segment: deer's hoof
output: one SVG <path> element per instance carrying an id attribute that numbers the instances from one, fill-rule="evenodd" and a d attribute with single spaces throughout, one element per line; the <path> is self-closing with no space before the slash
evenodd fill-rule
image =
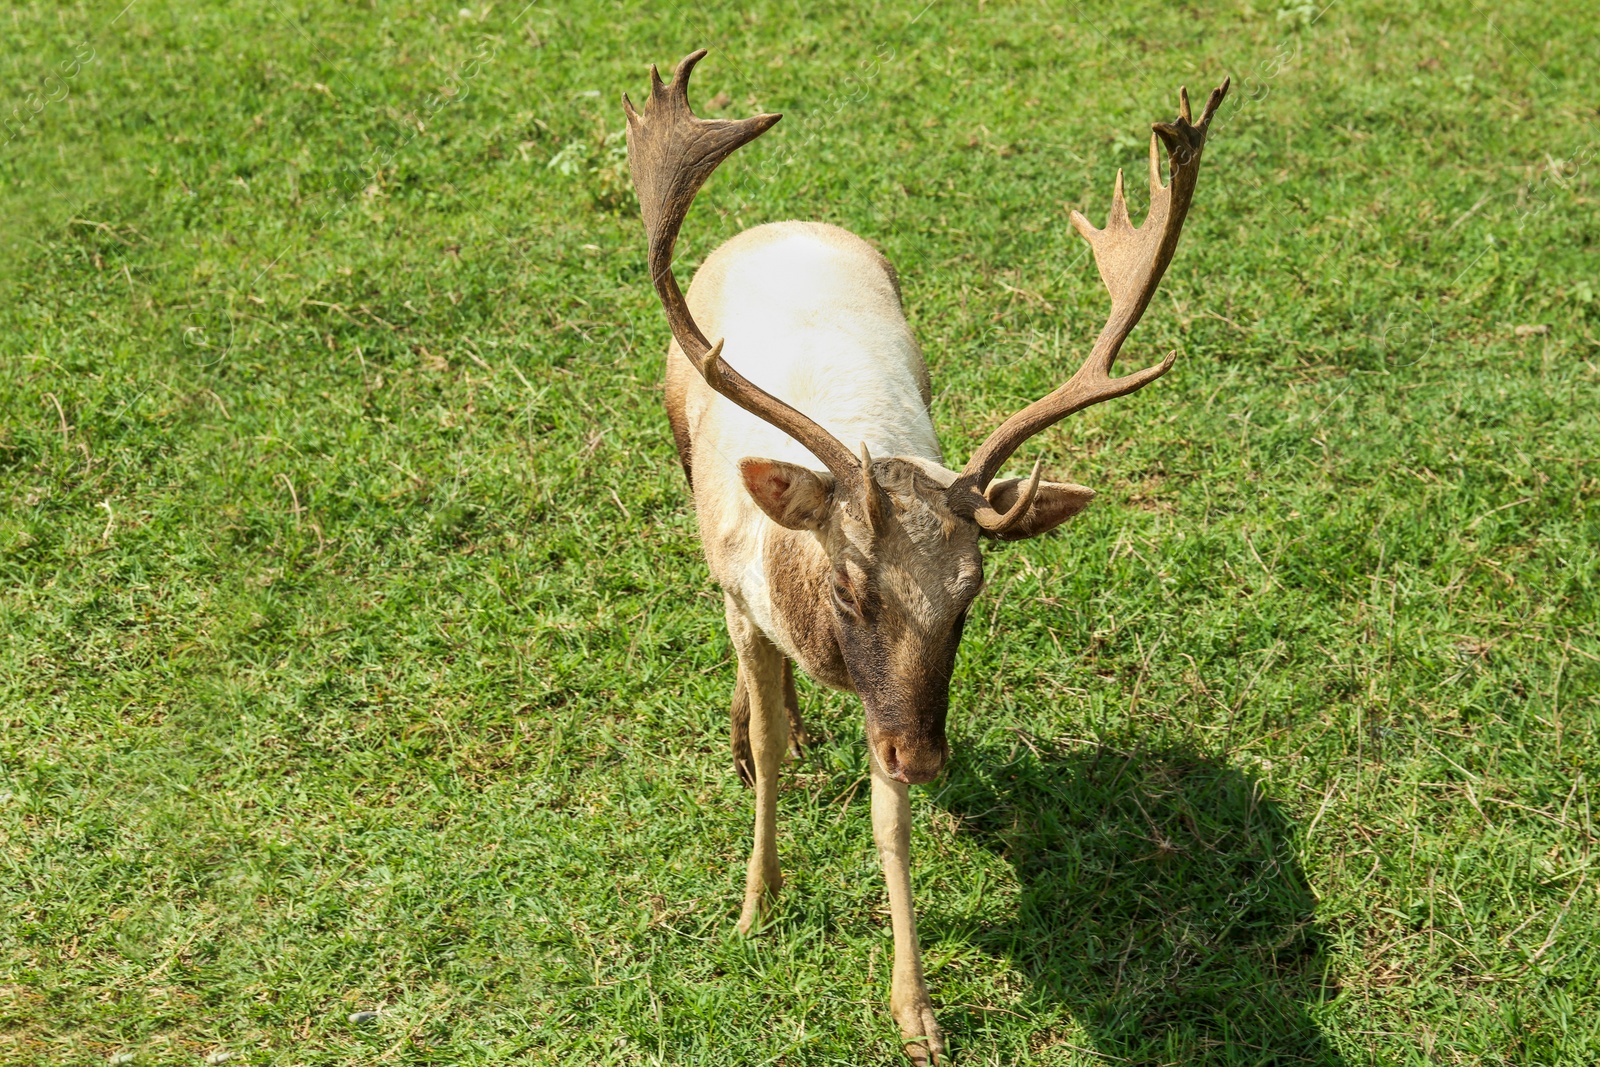
<path id="1" fill-rule="evenodd" d="M 812 743 L 812 739 L 802 731 L 791 730 L 788 746 L 788 758 L 792 761 L 798 761 L 803 760 L 806 748 Z"/>
<path id="2" fill-rule="evenodd" d="M 934 1016 L 930 1002 L 924 1001 L 895 1011 L 895 1017 L 901 1031 L 904 1050 L 916 1067 L 937 1067 L 945 1063 L 946 1049 L 941 1030 Z"/>
<path id="3" fill-rule="evenodd" d="M 764 885 L 747 888 L 746 897 L 737 926 L 737 931 L 742 935 L 748 936 L 757 933 L 770 915 L 783 882 L 781 874 L 767 875 Z"/>

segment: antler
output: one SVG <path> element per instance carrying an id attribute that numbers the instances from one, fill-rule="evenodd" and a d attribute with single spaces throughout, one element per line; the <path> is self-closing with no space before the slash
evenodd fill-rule
<path id="1" fill-rule="evenodd" d="M 624 93 L 629 164 L 648 236 L 648 266 L 676 341 L 712 390 L 791 436 L 821 460 L 840 485 L 853 485 L 861 476 L 856 458 L 837 439 L 810 418 L 748 381 L 723 359 L 721 339 L 713 346 L 695 323 L 671 268 L 674 243 L 693 198 L 718 164 L 743 145 L 758 137 L 782 117 L 777 114 L 762 114 L 741 120 L 701 119 L 694 115 L 687 99 L 687 84 L 694 66 L 708 53 L 702 48 L 685 57 L 675 69 L 671 83 L 664 85 L 654 64 L 651 68 L 651 94 L 641 115 Z"/>
<path id="2" fill-rule="evenodd" d="M 1032 492 L 1022 493 L 1015 507 L 1002 516 L 980 496 L 1007 459 L 1025 441 L 1069 415 L 1088 406 L 1134 392 L 1164 374 L 1173 364 L 1177 352 L 1169 353 L 1161 363 L 1121 378 L 1110 378 L 1110 370 L 1126 338 L 1139 321 L 1175 251 L 1196 184 L 1208 124 L 1229 89 L 1228 79 L 1210 95 L 1198 123 L 1192 123 L 1187 89 L 1180 89 L 1180 116 L 1172 123 L 1153 123 L 1150 153 L 1150 208 L 1143 226 L 1132 227 L 1124 197 L 1122 172 L 1118 172 L 1107 227 L 1096 230 L 1081 213 L 1071 212 L 1071 222 L 1093 249 L 1098 270 L 1112 298 L 1112 310 L 1087 359 L 1067 383 L 1008 418 L 971 457 L 953 488 L 984 529 L 1000 533 L 1020 519 Z M 1167 146 L 1171 184 L 1161 185 L 1157 137 Z M 1030 486 L 1038 480 L 1036 467 Z"/>

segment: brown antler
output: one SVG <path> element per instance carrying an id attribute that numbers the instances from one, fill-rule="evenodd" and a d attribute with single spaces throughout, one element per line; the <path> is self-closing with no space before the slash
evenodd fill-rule
<path id="1" fill-rule="evenodd" d="M 748 381 L 722 358 L 722 340 L 712 345 L 695 323 L 671 268 L 673 247 L 683 221 L 697 192 L 719 163 L 781 119 L 779 114 L 763 114 L 740 120 L 700 119 L 693 114 L 686 95 L 689 76 L 706 51 L 702 48 L 685 57 L 675 69 L 671 83 L 664 85 L 655 66 L 651 66 L 651 95 L 641 115 L 624 93 L 629 165 L 648 235 L 648 267 L 676 341 L 711 389 L 793 437 L 825 465 L 841 486 L 851 486 L 861 476 L 856 458 L 837 439 L 810 418 Z"/>
<path id="2" fill-rule="evenodd" d="M 1188 92 L 1180 88 L 1180 116 L 1172 123 L 1153 123 L 1150 153 L 1150 208 L 1143 226 L 1132 227 L 1124 197 L 1122 172 L 1118 172 L 1107 227 L 1096 230 L 1083 215 L 1072 211 L 1071 222 L 1093 249 L 1098 270 L 1112 298 L 1112 310 L 1089 355 L 1077 372 L 1059 388 L 1009 417 L 972 456 L 952 489 L 984 529 L 1000 533 L 1020 519 L 1031 492 L 1023 493 L 1015 506 L 1002 516 L 980 496 L 1000 468 L 1024 441 L 1086 406 L 1132 393 L 1164 374 L 1172 366 L 1176 351 L 1154 366 L 1120 378 L 1110 378 L 1110 370 L 1126 338 L 1139 321 L 1173 255 L 1194 191 L 1208 125 L 1231 84 L 1228 79 L 1210 95 L 1198 123 L 1192 123 Z M 1167 146 L 1171 184 L 1161 185 L 1157 137 Z"/>

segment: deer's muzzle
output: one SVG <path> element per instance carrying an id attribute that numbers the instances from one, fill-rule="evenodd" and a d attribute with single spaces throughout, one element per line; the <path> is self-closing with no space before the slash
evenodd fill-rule
<path id="1" fill-rule="evenodd" d="M 937 738 L 917 738 L 895 733 L 869 731 L 869 742 L 880 765 L 894 780 L 909 784 L 922 784 L 932 781 L 943 769 L 949 757 L 949 744 L 941 733 Z"/>

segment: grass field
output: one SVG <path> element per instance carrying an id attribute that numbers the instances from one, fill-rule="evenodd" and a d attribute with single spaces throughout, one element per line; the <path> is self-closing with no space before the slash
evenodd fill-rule
<path id="1" fill-rule="evenodd" d="M 820 217 L 869 236 L 896 263 L 935 378 L 934 418 L 957 462 L 1004 416 L 1074 368 L 1105 314 L 1105 297 L 1066 209 L 1103 219 L 1116 167 L 1141 175 L 1147 124 L 1231 73 L 1182 247 L 1126 361 L 1180 349 L 1178 368 L 1138 397 L 1091 410 L 1039 439 L 1049 473 L 1098 488 L 1095 505 L 1055 537 L 994 549 L 952 687 L 950 774 L 916 791 L 915 882 L 933 994 L 958 1064 L 1592 1064 L 1600 1060 L 1600 582 L 1600 25 L 1578 0 L 1189 7 L 1153 3 L 581 4 L 334 0 L 17 2 L 0 19 L 0 852 L 0 1064 L 276 1064 L 895 1064 L 886 903 L 872 850 L 860 708 L 802 681 L 817 748 L 787 772 L 779 819 L 788 886 L 768 932 L 735 935 L 751 809 L 726 753 L 732 660 L 659 399 L 667 329 L 650 288 L 622 154 L 619 94 L 704 43 L 696 99 L 726 117 L 777 109 L 788 117 L 715 177 L 687 224 L 681 276 L 718 241 L 763 220 Z"/>

